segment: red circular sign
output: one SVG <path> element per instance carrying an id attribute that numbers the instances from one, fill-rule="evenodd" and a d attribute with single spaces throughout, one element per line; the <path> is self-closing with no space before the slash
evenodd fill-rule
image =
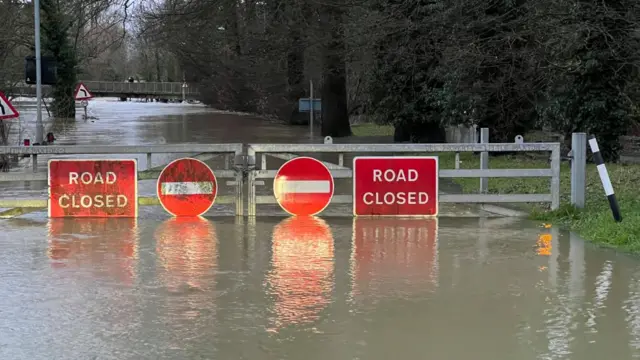
<path id="1" fill-rule="evenodd" d="M 326 208 L 330 202 L 334 192 L 334 180 L 329 170 L 321 161 L 308 157 L 299 157 L 288 161 L 278 170 L 274 180 L 274 194 L 278 203 L 282 209 L 292 215 L 299 215 L 301 216 L 318 214 Z"/>
<path id="2" fill-rule="evenodd" d="M 208 211 L 213 204 L 215 200 L 217 192 L 217 183 L 216 178 L 212 170 L 203 162 L 199 160 L 191 158 L 184 158 L 173 161 L 166 166 L 161 173 L 158 179 L 157 186 L 157 194 L 161 204 L 167 212 L 175 216 L 199 216 Z"/>

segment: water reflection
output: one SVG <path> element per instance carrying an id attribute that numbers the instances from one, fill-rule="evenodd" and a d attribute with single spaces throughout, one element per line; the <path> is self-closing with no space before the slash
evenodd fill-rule
<path id="1" fill-rule="evenodd" d="M 285 326 L 309 324 L 319 319 L 320 313 L 329 303 L 334 280 L 334 240 L 330 226 L 322 219 L 315 217 L 293 217 L 284 220 L 275 226 L 272 237 L 272 251 L 271 270 L 267 275 L 267 286 L 269 294 L 273 296 L 275 315 L 271 331 L 275 331 Z"/>
<path id="2" fill-rule="evenodd" d="M 352 260 L 353 287 L 352 296 L 367 296 L 373 294 L 381 296 L 407 295 L 420 292 L 437 286 L 438 266 L 438 219 L 355 218 L 353 227 Z"/>
<path id="3" fill-rule="evenodd" d="M 164 221 L 156 230 L 154 236 L 156 240 L 156 252 L 162 269 L 160 277 L 165 285 L 170 291 L 177 292 L 209 289 L 214 287 L 214 272 L 217 267 L 217 236 L 214 224 L 204 218 L 176 217 Z"/>
<path id="4" fill-rule="evenodd" d="M 0 302 L 0 359 L 39 359 L 55 352 L 62 359 L 108 358 L 126 351 L 140 358 L 357 358 L 364 359 L 413 358 L 493 360 L 498 359 L 538 360 L 549 359 L 629 359 L 640 356 L 640 264 L 637 258 L 598 248 L 556 229 L 541 229 L 529 223 L 500 224 L 488 219 L 481 226 L 477 220 L 345 219 L 290 218 L 274 223 L 272 219 L 218 220 L 176 218 L 161 222 L 146 219 L 52 219 L 44 229 L 44 222 L 17 219 L 0 222 L 0 266 L 4 287 Z M 136 271 L 122 276 L 122 267 Z"/>
<path id="5" fill-rule="evenodd" d="M 100 219 L 96 218 L 78 219 L 58 218 L 60 219 L 50 219 L 47 224 L 48 240 L 48 256 L 53 268 L 63 268 L 76 267 L 85 268 L 95 274 L 105 274 L 123 284 L 132 285 L 134 278 L 137 255 L 138 238 L 137 219 L 133 218 L 121 219 Z"/>

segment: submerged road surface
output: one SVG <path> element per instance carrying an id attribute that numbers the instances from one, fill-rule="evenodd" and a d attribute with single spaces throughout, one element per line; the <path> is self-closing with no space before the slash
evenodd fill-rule
<path id="1" fill-rule="evenodd" d="M 172 219 L 160 208 L 142 208 L 138 219 L 47 219 L 43 211 L 0 222 L 0 359 L 118 359 L 430 359 L 473 360 L 622 359 L 640 358 L 640 260 L 593 247 L 572 236 L 531 222 L 506 219 L 450 219 L 430 220 L 259 217 L 255 219 L 227 217 Z M 50 125 L 60 144 L 115 145 L 239 142 L 287 143 L 308 141 L 306 128 L 274 124 L 251 117 L 217 113 L 200 106 L 92 100 L 87 121 L 53 121 Z M 0 183 L 0 190 L 5 197 L 47 197 L 47 182 Z M 34 133 L 32 105 L 20 105 L 25 138 Z M 154 194 L 155 181 L 140 181 L 140 195 Z M 154 167 L 181 155 L 153 155 Z M 23 159 L 12 171 L 31 171 L 30 159 Z M 145 155 L 136 156 L 140 170 L 148 167 Z M 17 142 L 20 127 L 13 126 L 10 133 Z M 214 214 L 232 214 L 214 205 Z M 273 207 L 257 213 L 274 215 Z M 46 172 L 44 155 L 38 169 Z M 336 188 L 349 189 L 349 184 L 336 184 Z M 259 191 L 271 192 L 269 183 Z M 279 163 L 270 159 L 270 166 L 277 168 Z"/>
<path id="2" fill-rule="evenodd" d="M 640 356 L 640 265 L 636 259 L 595 248 L 552 229 L 537 228 L 530 223 L 504 219 L 488 220 L 357 220 L 308 218 L 232 219 L 47 220 L 33 218 L 0 221 L 0 359 L 426 359 L 630 359 Z"/>

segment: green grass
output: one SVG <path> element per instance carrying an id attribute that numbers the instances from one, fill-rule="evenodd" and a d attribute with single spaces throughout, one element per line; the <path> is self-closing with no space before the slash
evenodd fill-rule
<path id="1" fill-rule="evenodd" d="M 640 165 L 607 164 L 607 168 L 621 209 L 623 219 L 621 223 L 614 222 L 609 205 L 600 181 L 595 165 L 589 163 L 587 170 L 586 207 L 582 211 L 569 206 L 570 194 L 570 170 L 568 162 L 563 162 L 561 166 L 561 205 L 559 210 L 551 211 L 541 204 L 520 204 L 517 208 L 529 211 L 532 219 L 563 227 L 575 232 L 587 240 L 602 245 L 640 254 Z M 489 178 L 489 193 L 512 194 L 550 193 L 550 180 L 546 178 Z M 532 155 L 508 156 L 490 157 L 489 168 L 497 169 L 502 168 L 536 168 L 540 169 L 549 167 L 548 161 Z M 474 178 L 451 179 L 459 185 L 463 193 L 477 193 L 479 188 L 479 180 Z M 460 169 L 479 169 L 479 156 L 468 153 L 460 153 Z M 438 154 L 441 169 L 454 169 L 455 155 L 451 153 Z M 375 125 L 360 128 L 358 135 L 369 135 L 376 132 L 389 130 L 373 129 Z"/>
<path id="2" fill-rule="evenodd" d="M 394 132 L 394 127 L 387 125 L 379 125 L 368 123 L 362 123 L 364 124 L 352 125 L 351 128 L 354 136 L 392 136 Z"/>

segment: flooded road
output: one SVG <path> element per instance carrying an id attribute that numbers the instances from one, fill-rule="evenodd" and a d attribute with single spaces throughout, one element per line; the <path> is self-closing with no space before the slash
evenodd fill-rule
<path id="1" fill-rule="evenodd" d="M 55 145 L 142 145 L 263 142 L 288 143 L 309 142 L 308 128 L 302 127 L 294 127 L 248 115 L 241 115 L 213 110 L 197 104 L 125 102 L 109 98 L 100 98 L 90 101 L 87 122 L 81 118 L 82 108 L 77 107 L 77 120 L 61 119 L 50 119 L 46 124 L 46 131 L 52 131 L 56 138 Z M 153 154 L 151 167 L 147 162 L 146 154 L 92 155 L 38 155 L 38 171 L 47 172 L 47 159 L 84 158 L 137 159 L 139 171 L 162 165 L 178 158 L 194 155 L 189 153 L 183 154 Z M 21 143 L 20 138 L 35 139 L 35 101 L 15 102 L 21 114 L 21 125 L 17 121 L 11 122 L 10 137 L 14 145 Z M 33 198 L 47 195 L 47 181 L 33 181 L 18 183 L 0 183 L 0 191 L 7 195 L 22 198 Z M 140 181 L 140 194 L 144 196 L 155 194 L 155 181 Z M 16 172 L 32 171 L 31 159 L 25 158 L 10 170 Z M 224 167 L 223 157 L 206 162 L 215 170 Z M 47 117 L 43 109 L 43 116 Z"/>
<path id="2" fill-rule="evenodd" d="M 387 220 L 298 218 L 245 220 L 230 219 L 48 220 L 13 219 L 0 222 L 0 270 L 3 275 L 0 300 L 0 359 L 361 359 L 519 359 L 629 359 L 640 357 L 640 263 L 635 259 L 593 247 L 556 230 L 539 228 L 525 221 L 498 219 Z"/>
<path id="3" fill-rule="evenodd" d="M 622 359 L 640 358 L 640 260 L 594 247 L 566 233 L 523 220 L 482 218 L 400 219 L 374 219 L 318 218 L 259 217 L 255 219 L 230 217 L 172 219 L 159 207 L 142 207 L 138 219 L 48 219 L 43 211 L 0 221 L 0 359 L 424 359 Z M 116 145 L 253 142 L 295 143 L 309 141 L 306 128 L 283 126 L 252 117 L 215 112 L 198 105 L 121 102 L 102 99 L 91 102 L 88 121 L 55 121 L 49 124 L 60 145 Z M 46 182 L 0 183 L 3 197 L 47 197 Z M 18 108 L 23 115 L 24 137 L 32 137 L 35 116 L 31 104 Z M 96 158 L 136 158 L 140 170 L 148 168 L 145 154 L 130 156 L 90 156 Z M 140 195 L 154 194 L 156 181 L 140 181 Z M 154 154 L 152 167 L 183 156 Z M 11 171 L 31 171 L 30 159 L 24 159 Z M 279 215 L 274 206 L 257 214 Z M 10 131 L 17 143 L 19 127 L 13 126 Z M 44 155 L 38 170 L 47 171 Z M 279 161 L 270 160 L 269 169 L 277 168 Z M 336 182 L 336 189 L 352 186 Z M 225 213 L 216 204 L 211 211 Z"/>

